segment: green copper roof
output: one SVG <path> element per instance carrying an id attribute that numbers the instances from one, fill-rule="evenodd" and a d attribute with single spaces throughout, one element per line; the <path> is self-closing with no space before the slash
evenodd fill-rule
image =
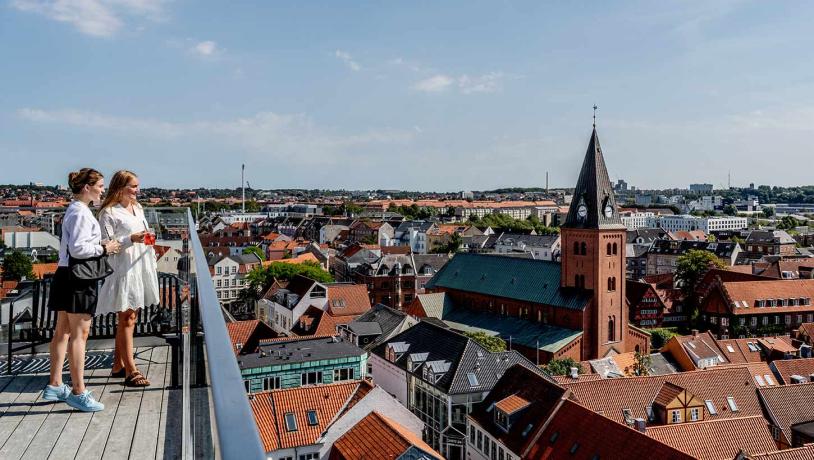
<path id="1" fill-rule="evenodd" d="M 584 310 L 591 298 L 587 292 L 571 288 L 560 288 L 561 265 L 556 262 L 493 255 L 458 253 L 426 284 L 426 289 L 446 288 L 483 294 L 576 310 Z"/>
<path id="2" fill-rule="evenodd" d="M 499 336 L 508 343 L 511 337 L 512 344 L 520 344 L 529 348 L 538 348 L 544 351 L 554 353 L 572 342 L 582 334 L 582 332 L 544 324 L 512 317 L 504 317 L 494 314 L 473 311 L 458 307 L 453 309 L 446 314 L 443 320 L 451 329 L 466 332 L 484 332 L 493 336 Z"/>

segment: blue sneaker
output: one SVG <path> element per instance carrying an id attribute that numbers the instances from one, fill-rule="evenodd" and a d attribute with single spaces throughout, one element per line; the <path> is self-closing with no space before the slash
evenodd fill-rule
<path id="1" fill-rule="evenodd" d="M 47 385 L 46 386 L 42 393 L 42 399 L 48 401 L 65 401 L 71 393 L 71 389 L 64 383 L 59 386 L 55 386 Z"/>
<path id="2" fill-rule="evenodd" d="M 104 410 L 104 405 L 93 398 L 90 391 L 87 390 L 81 394 L 77 395 L 71 392 L 65 400 L 65 403 L 78 410 L 85 412 L 94 412 Z"/>

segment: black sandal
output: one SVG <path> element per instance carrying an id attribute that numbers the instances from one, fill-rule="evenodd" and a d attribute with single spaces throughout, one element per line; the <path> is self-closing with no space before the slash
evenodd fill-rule
<path id="1" fill-rule="evenodd" d="M 150 386 L 151 382 L 139 371 L 137 370 L 125 378 L 124 385 L 130 387 L 143 387 Z"/>
<path id="2" fill-rule="evenodd" d="M 111 368 L 111 372 L 110 377 L 113 378 L 122 378 L 126 376 L 126 371 L 124 367 L 117 371 L 113 371 Z"/>

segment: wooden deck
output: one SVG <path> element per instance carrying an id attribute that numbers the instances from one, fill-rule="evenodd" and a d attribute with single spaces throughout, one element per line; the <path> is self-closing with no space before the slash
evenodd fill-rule
<path id="1" fill-rule="evenodd" d="M 86 365 L 86 384 L 98 400 L 105 404 L 105 410 L 94 413 L 81 413 L 60 402 L 49 402 L 41 400 L 41 391 L 48 382 L 47 354 L 20 359 L 12 368 L 17 374 L 12 376 L 0 375 L 0 459 L 160 459 L 180 457 L 181 419 L 181 390 L 167 389 L 170 381 L 169 347 L 161 345 L 136 348 L 136 362 L 141 370 L 153 384 L 146 388 L 129 388 L 122 385 L 123 379 L 109 377 L 112 351 L 90 352 Z"/>

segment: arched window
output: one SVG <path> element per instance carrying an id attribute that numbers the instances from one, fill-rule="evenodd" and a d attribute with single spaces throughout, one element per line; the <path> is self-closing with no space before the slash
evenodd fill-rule
<path id="1" fill-rule="evenodd" d="M 607 243 L 607 249 L 606 253 L 607 255 L 611 255 L 612 251 L 612 247 L 611 243 Z"/>
<path id="2" fill-rule="evenodd" d="M 615 322 L 614 317 L 609 317 L 608 324 L 608 342 L 612 342 L 616 340 L 615 335 Z"/>
<path id="3" fill-rule="evenodd" d="M 613 277 L 613 290 L 615 291 L 617 288 L 617 281 L 616 277 Z"/>
<path id="4" fill-rule="evenodd" d="M 587 254 L 587 247 L 585 242 L 582 242 L 581 245 L 581 251 L 580 251 L 583 256 Z"/>
<path id="5" fill-rule="evenodd" d="M 581 288 L 580 283 L 580 275 L 575 275 L 575 283 L 574 283 L 576 288 Z"/>
<path id="6" fill-rule="evenodd" d="M 573 251 L 574 255 L 579 255 L 579 242 L 576 242 L 575 240 L 573 247 L 574 248 Z"/>
<path id="7" fill-rule="evenodd" d="M 613 281 L 611 277 L 610 276 L 607 280 L 607 290 L 609 291 L 613 291 L 613 285 L 612 283 Z"/>
<path id="8" fill-rule="evenodd" d="M 618 248 L 617 243 L 613 243 L 612 247 L 612 251 L 613 255 L 617 255 L 618 253 Z"/>

